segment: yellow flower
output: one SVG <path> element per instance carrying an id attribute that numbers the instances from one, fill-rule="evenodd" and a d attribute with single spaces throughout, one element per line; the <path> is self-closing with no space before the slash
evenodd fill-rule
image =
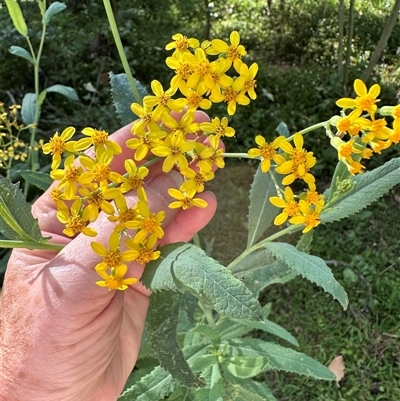
<path id="1" fill-rule="evenodd" d="M 221 120 L 217 117 L 214 117 L 211 122 L 205 122 L 200 124 L 200 129 L 208 133 L 210 133 L 214 134 L 220 138 L 223 137 L 232 137 L 235 135 L 235 131 L 232 127 L 228 127 L 228 121 L 227 117 L 223 117 Z"/>
<path id="2" fill-rule="evenodd" d="M 240 70 L 241 63 L 241 57 L 247 54 L 247 53 L 243 45 L 240 45 L 240 36 L 237 31 L 233 31 L 230 35 L 230 45 L 219 39 L 215 39 L 211 41 L 211 47 L 207 48 L 207 53 L 211 55 L 223 54 L 223 57 L 227 59 L 229 67 L 233 64 L 237 72 L 241 71 Z"/>
<path id="3" fill-rule="evenodd" d="M 308 172 L 316 164 L 316 160 L 312 152 L 307 152 L 303 147 L 304 140 L 302 135 L 297 132 L 294 136 L 294 140 L 295 148 L 286 139 L 280 140 L 279 147 L 288 155 L 288 159 L 282 163 L 278 161 L 279 167 L 276 168 L 276 172 L 280 174 L 285 174 L 286 176 L 282 181 L 283 186 L 289 185 L 297 179 L 301 179 L 308 184 L 315 181 L 315 177 Z"/>
<path id="4" fill-rule="evenodd" d="M 199 40 L 194 38 L 188 38 L 185 36 L 179 33 L 176 34 L 171 37 L 174 41 L 167 44 L 165 47 L 166 50 L 170 50 L 175 49 L 175 52 L 178 53 L 182 54 L 188 52 L 189 47 L 190 48 L 198 48 L 200 45 Z"/>
<path id="5" fill-rule="evenodd" d="M 183 192 L 188 192 L 194 190 L 199 193 L 204 191 L 204 184 L 214 178 L 214 173 L 211 171 L 202 171 L 201 169 L 197 172 L 190 168 L 181 171 L 181 174 L 188 179 L 181 185 L 180 190 Z"/>
<path id="6" fill-rule="evenodd" d="M 134 161 L 130 159 L 126 159 L 124 163 L 125 168 L 127 172 L 127 176 L 121 176 L 119 181 L 122 182 L 120 188 L 123 193 L 125 193 L 131 190 L 136 190 L 139 198 L 143 200 L 147 199 L 143 186 L 144 180 L 147 175 L 148 175 L 149 171 L 147 167 L 141 166 L 137 167 Z"/>
<path id="7" fill-rule="evenodd" d="M 170 130 L 169 137 L 176 134 L 183 135 L 185 138 L 189 134 L 195 133 L 199 128 L 199 123 L 194 122 L 195 114 L 192 110 L 188 110 L 181 118 L 179 121 L 174 118 L 168 114 L 164 114 L 162 117 L 162 121 L 165 126 Z"/>
<path id="8" fill-rule="evenodd" d="M 250 103 L 250 99 L 245 95 L 244 86 L 244 82 L 238 79 L 233 82 L 232 86 L 224 88 L 220 94 L 213 93 L 210 97 L 211 102 L 218 103 L 223 101 L 228 104 L 227 109 L 229 115 L 233 115 L 236 111 L 236 103 L 243 105 L 247 105 Z"/>
<path id="9" fill-rule="evenodd" d="M 196 147 L 196 141 L 187 141 L 183 135 L 178 133 L 172 136 L 168 136 L 165 140 L 163 146 L 157 146 L 150 151 L 155 155 L 161 157 L 165 157 L 162 168 L 165 173 L 169 172 L 176 164 L 181 170 L 188 168 L 188 162 L 184 154 L 192 150 Z"/>
<path id="10" fill-rule="evenodd" d="M 240 71 L 238 71 L 240 75 L 241 76 L 236 79 L 240 81 L 243 88 L 243 91 L 248 93 L 249 97 L 254 100 L 257 96 L 255 92 L 256 82 L 255 77 L 258 71 L 258 65 L 254 62 L 250 67 L 250 69 L 245 63 L 241 63 Z"/>
<path id="11" fill-rule="evenodd" d="M 390 136 L 389 134 L 389 139 L 391 142 L 396 144 L 400 142 L 400 118 L 395 118 L 394 122 L 393 123 L 393 131 L 392 129 Z"/>
<path id="12" fill-rule="evenodd" d="M 320 214 L 324 205 L 324 200 L 320 200 L 317 204 L 311 204 L 303 200 L 299 200 L 299 208 L 302 215 L 297 215 L 291 218 L 289 221 L 292 224 L 304 224 L 305 228 L 301 232 L 306 233 L 320 224 L 321 220 L 320 219 Z"/>
<path id="13" fill-rule="evenodd" d="M 261 157 L 261 170 L 264 174 L 269 171 L 271 164 L 271 160 L 273 160 L 279 164 L 283 164 L 286 160 L 283 156 L 277 153 L 276 151 L 279 147 L 280 142 L 286 138 L 281 136 L 274 139 L 273 143 L 267 143 L 264 137 L 258 135 L 255 139 L 256 143 L 259 145 L 258 148 L 253 148 L 248 151 L 248 155 L 255 158 L 257 157 Z"/>
<path id="14" fill-rule="evenodd" d="M 141 264 L 146 264 L 153 260 L 155 260 L 159 258 L 161 252 L 153 248 L 156 246 L 157 241 L 157 237 L 155 235 L 151 235 L 145 242 L 140 244 L 136 243 L 131 239 L 126 240 L 126 244 L 130 249 L 134 253 L 135 261 Z"/>
<path id="15" fill-rule="evenodd" d="M 136 206 L 132 208 L 128 208 L 125 197 L 121 193 L 121 195 L 115 198 L 114 201 L 117 211 L 117 215 L 109 216 L 107 220 L 114 222 L 118 222 L 118 225 L 114 229 L 114 231 L 119 232 L 126 228 L 126 223 L 137 218 L 138 212 Z"/>
<path id="16" fill-rule="evenodd" d="M 210 136 L 209 139 L 210 144 L 207 146 L 200 152 L 199 157 L 200 159 L 197 164 L 202 170 L 207 171 L 211 171 L 214 164 L 219 168 L 225 168 L 225 163 L 223 157 L 224 149 L 220 147 L 220 139 L 216 136 Z"/>
<path id="17" fill-rule="evenodd" d="M 161 117 L 164 112 L 163 108 L 156 108 L 154 111 L 152 107 L 144 106 L 144 107 L 137 103 L 132 103 L 131 108 L 132 112 L 140 119 L 135 121 L 132 126 L 132 133 L 136 134 L 141 132 L 142 130 L 146 128 L 151 131 L 156 131 L 160 130 L 158 123 Z"/>
<path id="18" fill-rule="evenodd" d="M 93 237 L 97 235 L 97 233 L 94 229 L 87 227 L 87 222 L 81 216 L 81 199 L 76 199 L 73 203 L 70 210 L 66 204 L 62 202 L 57 203 L 58 210 L 57 215 L 58 220 L 65 225 L 65 229 L 63 231 L 64 234 L 70 237 L 73 237 L 78 234 L 81 233 L 90 237 Z"/>
<path id="19" fill-rule="evenodd" d="M 152 131 L 145 131 L 143 128 L 140 132 L 136 132 L 136 137 L 130 139 L 126 141 L 126 146 L 131 149 L 135 149 L 136 151 L 134 155 L 135 160 L 139 161 L 144 159 L 147 155 L 151 148 L 162 145 L 163 142 L 159 140 L 167 136 L 167 132 L 162 130 Z"/>
<path id="20" fill-rule="evenodd" d="M 169 88 L 168 90 L 164 91 L 161 83 L 154 79 L 151 83 L 151 87 L 154 95 L 149 95 L 144 97 L 143 100 L 144 106 L 150 109 L 156 106 L 154 112 L 156 115 L 173 110 L 178 112 L 182 110 L 185 105 L 184 99 L 176 100 L 172 99 L 172 95 L 173 96 L 178 88 Z"/>
<path id="21" fill-rule="evenodd" d="M 123 152 L 119 144 L 115 142 L 108 139 L 109 134 L 106 131 L 94 129 L 90 127 L 87 127 L 82 130 L 82 133 L 87 137 L 81 139 L 76 142 L 75 147 L 75 151 L 82 151 L 94 145 L 96 152 L 101 154 L 105 151 L 109 151 L 113 154 L 119 154 Z"/>
<path id="22" fill-rule="evenodd" d="M 61 163 L 61 155 L 65 152 L 75 154 L 75 145 L 76 141 L 66 142 L 74 135 L 75 131 L 75 127 L 67 127 L 59 136 L 58 131 L 42 148 L 44 154 L 52 153 L 52 163 L 51 167 L 53 170 L 58 168 Z"/>
<path id="23" fill-rule="evenodd" d="M 120 189 L 114 188 L 107 189 L 104 193 L 100 188 L 92 191 L 85 187 L 79 187 L 78 192 L 83 196 L 84 196 L 87 204 L 84 208 L 82 214 L 82 218 L 91 222 L 93 222 L 97 220 L 100 210 L 109 215 L 114 214 L 115 210 L 110 200 L 114 199 L 121 194 Z"/>
<path id="24" fill-rule="evenodd" d="M 127 265 L 121 265 L 116 268 L 112 268 L 110 276 L 105 270 L 98 270 L 98 274 L 104 279 L 96 282 L 96 285 L 103 287 L 107 287 L 111 290 L 126 290 L 129 285 L 135 284 L 139 280 L 136 278 L 123 278 L 127 271 Z"/>
<path id="25" fill-rule="evenodd" d="M 370 115 L 374 114 L 377 108 L 376 102 L 378 102 L 377 96 L 379 96 L 380 92 L 380 87 L 378 84 L 374 84 L 367 92 L 367 87 L 363 81 L 357 78 L 354 82 L 354 89 L 357 95 L 356 99 L 348 98 L 343 98 L 339 99 L 336 103 L 339 107 L 346 109 L 348 108 L 353 109 L 358 109 L 363 111 L 367 111 Z"/>
<path id="26" fill-rule="evenodd" d="M 366 128 L 369 132 L 361 138 L 363 143 L 368 143 L 373 141 L 377 139 L 382 140 L 387 140 L 389 137 L 391 133 L 391 129 L 387 128 L 387 123 L 385 119 L 377 119 L 369 122 L 369 126 Z"/>
<path id="27" fill-rule="evenodd" d="M 109 182 L 112 181 L 113 174 L 110 164 L 113 158 L 113 153 L 106 151 L 94 160 L 87 156 L 80 156 L 79 159 L 80 163 L 88 170 L 81 174 L 80 180 L 83 184 L 88 185 L 99 184 L 103 192 L 107 190 Z"/>
<path id="28" fill-rule="evenodd" d="M 231 87 L 234 79 L 225 74 L 229 67 L 226 60 L 222 58 L 213 61 L 210 65 L 210 72 L 211 80 L 203 81 L 199 83 L 199 88 L 201 92 L 205 91 L 206 95 L 213 94 L 214 97 L 220 95 L 222 88 Z"/>
<path id="29" fill-rule="evenodd" d="M 184 211 L 192 207 L 206 208 L 208 204 L 206 201 L 200 198 L 194 198 L 196 191 L 192 190 L 187 192 L 183 192 L 179 190 L 171 187 L 168 191 L 169 195 L 176 200 L 172 202 L 168 207 L 172 209 L 182 208 Z"/>
<path id="30" fill-rule="evenodd" d="M 362 131 L 369 122 L 369 120 L 360 117 L 363 111 L 359 109 L 354 109 L 348 116 L 340 117 L 336 116 L 334 120 L 332 120 L 333 125 L 336 125 L 337 129 L 337 136 L 342 137 L 348 133 L 351 137 L 356 136 Z"/>
<path id="31" fill-rule="evenodd" d="M 139 230 L 134 238 L 134 243 L 143 243 L 148 235 L 154 234 L 157 238 L 161 238 L 164 236 L 164 232 L 161 226 L 166 214 L 163 210 L 159 211 L 155 213 L 150 212 L 147 202 L 140 200 L 137 204 L 137 209 L 142 217 L 126 222 L 125 227 L 130 229 Z"/>
<path id="32" fill-rule="evenodd" d="M 96 271 L 106 270 L 110 268 L 117 268 L 125 263 L 122 262 L 129 262 L 134 260 L 134 254 L 131 250 L 127 250 L 123 252 L 120 252 L 120 233 L 114 232 L 110 235 L 109 242 L 109 248 L 107 249 L 102 243 L 98 242 L 92 242 L 91 246 L 94 252 L 98 255 L 102 257 L 102 261 L 98 263 L 95 267 Z"/>
<path id="33" fill-rule="evenodd" d="M 274 220 L 274 225 L 280 225 L 284 223 L 289 217 L 295 216 L 299 214 L 299 205 L 294 196 L 293 192 L 291 188 L 287 186 L 284 191 L 284 199 L 280 197 L 276 196 L 269 199 L 272 204 L 277 207 L 284 210 L 279 214 L 278 214 Z"/>
<path id="34" fill-rule="evenodd" d="M 205 51 L 201 48 L 197 48 L 194 54 L 188 53 L 184 55 L 184 59 L 190 64 L 192 68 L 192 72 L 187 80 L 187 86 L 190 88 L 196 88 L 199 82 L 200 81 L 204 81 L 207 88 L 211 90 L 214 84 L 214 81 L 211 74 L 212 70 L 212 64 L 207 58 Z"/>
<path id="35" fill-rule="evenodd" d="M 166 63 L 169 68 L 175 70 L 175 76 L 171 79 L 170 86 L 174 88 L 179 88 L 181 92 L 187 88 L 186 82 L 189 77 L 193 72 L 192 67 L 187 61 L 179 58 L 173 57 L 169 57 L 166 59 Z"/>
<path id="36" fill-rule="evenodd" d="M 194 110 L 200 108 L 205 110 L 210 109 L 212 104 L 210 100 L 203 98 L 203 96 L 206 92 L 206 88 L 201 88 L 193 89 L 188 87 L 184 88 L 183 87 L 180 89 L 182 93 L 186 98 L 185 102 L 186 102 L 185 106 L 188 106 L 189 110 Z"/>

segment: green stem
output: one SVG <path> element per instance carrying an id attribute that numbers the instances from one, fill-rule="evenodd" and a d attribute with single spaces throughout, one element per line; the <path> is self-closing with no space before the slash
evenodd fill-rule
<path id="1" fill-rule="evenodd" d="M 134 97 L 137 103 L 142 104 L 142 99 L 139 93 L 133 78 L 126 56 L 121 40 L 116 23 L 114 15 L 112 9 L 111 4 L 109 0 L 103 0 L 103 2 L 106 12 L 109 23 L 118 52 L 126 75 L 132 91 Z"/>
<path id="2" fill-rule="evenodd" d="M 215 325 L 215 321 L 212 313 L 212 309 L 206 307 L 200 302 L 199 301 L 199 305 L 202 310 L 207 321 L 209 325 L 214 327 Z"/>
<path id="3" fill-rule="evenodd" d="M 223 157 L 237 158 L 241 159 L 239 158 L 255 159 L 255 158 L 250 156 L 246 153 L 223 153 Z"/>
<path id="4" fill-rule="evenodd" d="M 284 229 L 270 236 L 248 248 L 227 266 L 228 269 L 232 270 L 235 265 L 236 265 L 247 256 L 252 253 L 259 249 L 263 248 L 265 244 L 283 236 L 287 234 L 292 234 L 298 231 L 303 228 L 303 225 L 290 225 Z"/>
<path id="5" fill-rule="evenodd" d="M 307 133 L 320 128 L 323 128 L 324 126 L 328 121 L 323 121 L 325 122 L 322 122 L 315 124 L 300 131 L 297 132 L 301 134 L 304 135 Z M 287 140 L 290 141 L 293 139 L 294 135 L 293 135 L 289 137 L 288 136 Z"/>
<path id="6" fill-rule="evenodd" d="M 42 242 L 31 241 L 13 240 L 0 240 L 0 247 L 3 248 L 17 248 L 38 249 L 58 251 L 62 250 L 64 247 L 64 245 L 52 243 Z"/>

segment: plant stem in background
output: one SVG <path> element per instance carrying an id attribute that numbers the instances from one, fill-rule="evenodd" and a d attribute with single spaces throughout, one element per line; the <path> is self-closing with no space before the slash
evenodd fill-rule
<path id="1" fill-rule="evenodd" d="M 354 27 L 354 8 L 355 0 L 350 0 L 349 15 L 349 21 L 348 30 L 347 43 L 346 56 L 344 68 L 343 73 L 343 80 L 342 82 L 344 93 L 347 93 L 348 76 L 350 64 L 350 60 L 352 51 L 352 43 Z"/>
<path id="2" fill-rule="evenodd" d="M 135 83 L 129 66 L 123 46 L 121 40 L 116 23 L 112 9 L 111 4 L 109 0 L 103 0 L 104 5 L 109 23 L 113 36 L 124 70 L 131 88 L 133 94 L 135 98 L 137 103 L 142 104 L 142 100 Z"/>

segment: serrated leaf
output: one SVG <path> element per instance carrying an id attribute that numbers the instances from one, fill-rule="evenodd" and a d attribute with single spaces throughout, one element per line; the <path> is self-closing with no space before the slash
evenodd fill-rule
<path id="1" fill-rule="evenodd" d="M 176 388 L 178 384 L 167 371 L 160 367 L 156 367 L 151 373 L 145 376 L 137 383 L 132 387 L 123 392 L 118 399 L 120 401 L 154 401 L 165 398 L 167 396 Z"/>
<path id="2" fill-rule="evenodd" d="M 63 85 L 57 84 L 46 88 L 43 92 L 49 93 L 52 92 L 60 94 L 66 97 L 71 100 L 75 101 L 79 100 L 78 96 L 75 90 L 71 87 Z"/>
<path id="3" fill-rule="evenodd" d="M 53 2 L 46 11 L 45 14 L 45 23 L 48 24 L 53 16 L 61 12 L 67 7 L 64 3 L 58 2 Z"/>
<path id="4" fill-rule="evenodd" d="M 41 242 L 45 242 L 49 239 L 43 237 L 40 230 L 37 219 L 34 218 L 31 212 L 31 206 L 25 199 L 23 192 L 19 188 L 19 184 L 14 184 L 8 179 L 0 179 L 0 232 L 6 237 L 11 240 L 19 240 Z"/>
<path id="5" fill-rule="evenodd" d="M 314 231 L 312 230 L 308 232 L 303 234 L 302 233 L 296 245 L 296 248 L 300 251 L 308 254 L 311 252 L 311 248 L 312 244 Z"/>
<path id="6" fill-rule="evenodd" d="M 44 191 L 48 189 L 52 183 L 54 181 L 53 180 L 48 173 L 44 173 L 39 171 L 25 170 L 21 170 L 23 171 L 19 171 L 19 172 L 23 178 L 31 184 L 34 185 L 40 189 Z"/>
<path id="7" fill-rule="evenodd" d="M 19 46 L 11 46 L 9 50 L 11 54 L 15 55 L 24 59 L 28 61 L 33 65 L 35 65 L 35 62 L 30 53 L 25 49 Z"/>
<path id="8" fill-rule="evenodd" d="M 9 13 L 15 28 L 22 36 L 27 37 L 28 35 L 28 29 L 21 9 L 17 1 L 11 0 L 5 0 L 8 10 Z"/>
<path id="9" fill-rule="evenodd" d="M 324 260 L 316 256 L 307 254 L 298 250 L 290 244 L 286 243 L 269 242 L 265 244 L 265 248 L 276 258 L 287 265 L 305 278 L 317 284 L 339 301 L 339 302 L 345 310 L 348 305 L 348 297 L 344 289 L 334 277 L 330 269 L 324 261 Z"/>
<path id="10" fill-rule="evenodd" d="M 277 401 L 271 390 L 265 383 L 261 382 L 257 382 L 253 380 L 242 380 L 241 382 L 241 386 L 250 394 L 256 394 L 256 395 L 261 397 L 265 401 Z"/>
<path id="11" fill-rule="evenodd" d="M 247 401 L 266 401 L 255 393 L 249 393 L 247 389 L 242 386 L 240 382 L 234 382 L 231 380 L 224 380 L 224 400 Z"/>
<path id="12" fill-rule="evenodd" d="M 209 355 L 204 355 L 200 356 L 197 358 L 190 364 L 191 368 L 194 372 L 198 372 L 203 371 L 208 368 L 216 364 L 218 364 L 218 357 L 215 355 L 207 354 Z"/>
<path id="13" fill-rule="evenodd" d="M 149 339 L 156 356 L 159 360 L 162 367 L 170 372 L 174 379 L 178 380 L 183 385 L 190 388 L 202 386 L 203 382 L 193 374 L 185 358 L 177 339 L 177 329 L 179 313 L 180 313 L 183 294 L 169 291 L 161 291 L 163 292 L 153 293 L 150 298 L 150 305 L 148 315 L 148 325 Z"/>
<path id="14" fill-rule="evenodd" d="M 239 357 L 224 357 L 222 363 L 225 368 L 234 376 L 240 378 L 248 378 L 253 377 L 262 372 L 265 366 L 268 361 L 265 357 L 259 356 L 260 357 L 252 356 L 241 356 Z"/>
<path id="15" fill-rule="evenodd" d="M 114 106 L 116 110 L 117 115 L 122 125 L 126 125 L 138 118 L 132 111 L 130 107 L 132 103 L 137 102 L 133 95 L 127 76 L 123 73 L 115 75 L 111 71 L 109 74 L 111 89 L 111 93 L 113 101 Z M 136 85 L 139 93 L 142 99 L 148 94 L 146 89 L 138 80 L 134 79 Z"/>
<path id="16" fill-rule="evenodd" d="M 271 177 L 274 172 L 264 173 L 262 172 L 259 163 L 250 191 L 250 201 L 248 219 L 248 232 L 247 249 L 251 246 L 260 238 L 267 228 L 269 228 L 274 219 L 280 210 L 272 205 L 269 199 L 272 196 L 276 196 L 277 191 L 276 184 L 277 180 L 274 181 Z"/>
<path id="17" fill-rule="evenodd" d="M 21 116 L 24 124 L 27 125 L 33 124 L 35 122 L 36 104 L 36 94 L 32 93 L 26 93 L 22 101 L 21 110 Z M 39 110 L 39 117 L 40 115 L 40 108 Z"/>
<path id="18" fill-rule="evenodd" d="M 345 218 L 358 212 L 381 197 L 396 185 L 400 183 L 400 158 L 396 158 L 389 161 L 383 165 L 371 171 L 356 176 L 353 181 L 354 183 L 352 190 L 346 193 L 336 202 L 330 207 L 323 209 L 321 215 L 321 223 L 328 223 Z"/>
<path id="19" fill-rule="evenodd" d="M 243 281 L 253 294 L 258 295 L 260 291 L 270 285 L 278 283 L 282 284 L 289 281 L 299 274 L 285 264 L 278 262 L 264 248 L 248 255 L 232 268 L 233 275 Z"/>
<path id="20" fill-rule="evenodd" d="M 276 369 L 299 374 L 323 380 L 335 380 L 334 374 L 325 366 L 319 362 L 304 354 L 291 349 L 280 346 L 280 345 L 252 338 L 247 338 L 243 339 L 233 339 L 229 340 L 229 344 L 236 353 L 245 355 L 251 353 L 257 356 L 263 356 L 267 357 L 269 361 L 266 369 Z"/>
<path id="21" fill-rule="evenodd" d="M 161 264 L 168 263 L 172 268 L 175 280 L 179 282 L 188 291 L 197 297 L 205 305 L 211 307 L 224 316 L 240 319 L 258 321 L 262 321 L 262 309 L 259 302 L 242 282 L 234 277 L 229 270 L 207 255 L 203 250 L 196 246 L 189 244 L 183 244 L 181 247 L 176 249 L 167 256 Z"/>

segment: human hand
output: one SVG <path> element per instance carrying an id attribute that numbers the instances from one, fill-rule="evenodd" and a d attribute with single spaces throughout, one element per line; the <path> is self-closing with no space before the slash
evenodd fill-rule
<path id="1" fill-rule="evenodd" d="M 94 240 L 108 246 L 108 239 L 114 225 L 101 213 L 97 221 L 92 224 L 99 234 L 95 239 L 80 235 L 73 239 L 65 237 L 62 224 L 56 218 L 56 208 L 47 191 L 33 206 L 32 212 L 38 220 L 44 236 L 52 236 L 52 242 L 65 244 L 64 249 L 57 254 L 51 251 L 14 249 L 8 265 L 1 300 L 2 327 L 1 332 L 2 368 L 0 372 L 1 400 L 104 401 L 109 401 L 117 399 L 137 359 L 149 301 L 149 291 L 138 283 L 123 291 L 108 291 L 93 284 L 100 278 L 94 268 L 101 259 L 91 248 L 90 243 Z M 215 212 L 216 202 L 212 193 L 206 192 L 198 195 L 209 203 L 206 209 L 192 208 L 185 211 L 167 208 L 171 200 L 167 192 L 168 188 L 178 188 L 183 180 L 175 170 L 165 175 L 155 164 L 146 180 L 146 190 L 151 210 L 165 210 L 166 216 L 163 225 L 165 234 L 160 244 L 191 240 L 194 234 L 207 224 Z M 122 145 L 131 136 L 130 127 L 126 126 L 113 134 L 112 139 Z M 115 171 L 122 171 L 124 158 L 131 157 L 131 150 L 125 148 L 121 155 L 116 156 L 112 166 Z M 141 277 L 143 265 L 133 262 L 128 264 L 127 277 Z M 209 118 L 203 113 L 197 112 L 196 121 L 201 122 Z M 126 194 L 127 203 L 135 203 L 138 199 L 132 194 Z"/>

